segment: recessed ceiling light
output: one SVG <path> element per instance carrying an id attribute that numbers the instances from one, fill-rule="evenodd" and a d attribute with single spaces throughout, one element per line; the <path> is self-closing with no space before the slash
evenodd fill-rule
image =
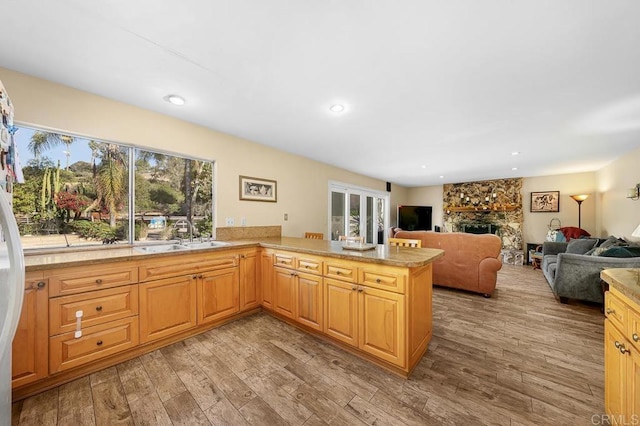
<path id="1" fill-rule="evenodd" d="M 428 166 L 424 164 L 420 166 L 422 169 L 426 169 L 427 167 Z"/>
<path id="2" fill-rule="evenodd" d="M 442 179 L 445 177 L 442 175 L 440 175 L 439 178 Z"/>
<path id="3" fill-rule="evenodd" d="M 519 151 L 515 151 L 510 154 L 514 156 L 520 155 L 520 152 Z"/>
<path id="4" fill-rule="evenodd" d="M 512 171 L 515 171 L 519 169 L 516 167 L 512 167 Z"/>
<path id="5" fill-rule="evenodd" d="M 186 101 L 185 100 L 184 98 L 178 95 L 168 95 L 163 99 L 166 101 L 174 105 L 180 106 L 184 105 Z"/>
<path id="6" fill-rule="evenodd" d="M 344 111 L 345 108 L 344 105 L 340 104 L 333 104 L 329 109 L 333 112 L 339 113 Z"/>

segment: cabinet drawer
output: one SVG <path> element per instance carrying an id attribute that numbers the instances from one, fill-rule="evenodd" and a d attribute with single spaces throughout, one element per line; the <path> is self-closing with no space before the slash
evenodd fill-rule
<path id="1" fill-rule="evenodd" d="M 318 274 L 318 275 L 322 274 L 322 260 L 318 258 L 306 256 L 304 257 L 299 257 L 297 263 L 297 269 L 307 273 Z"/>
<path id="2" fill-rule="evenodd" d="M 50 338 L 50 374 L 65 370 L 106 357 L 136 346 L 138 342 L 138 317 L 135 316 L 84 329 L 82 337 L 76 339 L 73 332 L 67 333 Z"/>
<path id="3" fill-rule="evenodd" d="M 640 313 L 633 309 L 628 309 L 627 328 L 627 337 L 632 344 L 636 347 L 636 349 L 640 350 Z"/>
<path id="4" fill-rule="evenodd" d="M 140 282 L 177 276 L 199 272 L 221 269 L 238 266 L 238 255 L 235 253 L 228 253 L 224 255 L 198 254 L 200 255 L 175 255 L 170 257 L 153 259 L 140 266 Z"/>
<path id="5" fill-rule="evenodd" d="M 76 326 L 76 312 L 82 310 L 83 314 L 81 321 L 82 329 L 138 314 L 138 285 L 130 285 L 115 288 L 50 299 L 49 304 L 50 319 L 49 325 L 51 336 L 75 330 Z"/>
<path id="6" fill-rule="evenodd" d="M 109 265 L 93 268 L 80 267 L 76 268 L 66 268 L 55 271 L 49 278 L 49 296 L 53 297 L 79 293 L 96 290 L 137 283 L 138 279 L 138 268 L 132 265 L 122 266 Z"/>
<path id="7" fill-rule="evenodd" d="M 282 253 L 275 253 L 274 260 L 274 264 L 278 266 L 289 268 L 296 268 L 296 259 L 293 255 Z"/>
<path id="8" fill-rule="evenodd" d="M 612 324 L 616 326 L 620 331 L 625 332 L 626 328 L 626 320 L 628 308 L 626 304 L 623 301 L 610 291 L 605 292 L 605 311 L 606 317 L 610 320 Z"/>
<path id="9" fill-rule="evenodd" d="M 359 271 L 358 283 L 371 287 L 386 290 L 388 290 L 404 294 L 405 290 L 407 275 L 404 269 L 397 269 L 387 266 L 372 265 L 361 268 Z"/>
<path id="10" fill-rule="evenodd" d="M 324 276 L 327 277 L 349 282 L 355 282 L 357 277 L 357 268 L 354 264 L 347 262 L 342 262 L 335 260 L 326 260 L 324 267 Z"/>

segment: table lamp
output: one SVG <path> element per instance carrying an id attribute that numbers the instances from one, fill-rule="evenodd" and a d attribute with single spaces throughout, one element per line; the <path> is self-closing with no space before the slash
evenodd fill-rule
<path id="1" fill-rule="evenodd" d="M 571 195 L 570 197 L 575 200 L 578 204 L 579 210 L 579 215 L 578 228 L 581 228 L 581 206 L 582 202 L 588 198 L 590 196 L 587 194 L 583 194 L 579 195 Z"/>

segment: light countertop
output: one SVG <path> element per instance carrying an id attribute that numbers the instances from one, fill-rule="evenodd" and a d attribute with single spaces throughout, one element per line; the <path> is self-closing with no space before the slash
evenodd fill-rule
<path id="1" fill-rule="evenodd" d="M 610 269 L 606 269 L 601 272 L 601 278 L 611 286 L 635 302 L 640 306 L 640 269 L 636 268 L 612 268 Z"/>
<path id="2" fill-rule="evenodd" d="M 386 245 L 378 245 L 374 249 L 365 251 L 347 250 L 343 248 L 343 242 L 285 237 L 268 238 L 247 240 L 226 241 L 229 245 L 221 247 L 197 249 L 159 253 L 143 253 L 128 245 L 102 247 L 104 246 L 68 248 L 49 251 L 25 252 L 25 263 L 27 271 L 36 271 L 63 267 L 96 264 L 117 261 L 126 261 L 171 256 L 180 256 L 206 252 L 219 253 L 240 248 L 262 247 L 316 255 L 343 259 L 413 268 L 423 266 L 444 255 L 444 250 L 425 248 L 421 249 L 398 247 L 390 247 Z"/>

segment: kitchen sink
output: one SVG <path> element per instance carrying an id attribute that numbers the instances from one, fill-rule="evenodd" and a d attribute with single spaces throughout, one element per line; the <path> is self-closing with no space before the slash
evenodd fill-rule
<path id="1" fill-rule="evenodd" d="M 227 246 L 230 244 L 226 242 L 216 241 L 209 241 L 205 242 L 193 242 L 185 243 L 186 248 L 195 249 L 210 248 Z"/>
<path id="2" fill-rule="evenodd" d="M 170 244 L 162 244 L 146 246 L 138 247 L 133 248 L 139 252 L 148 253 L 162 253 L 167 252 L 187 250 L 188 247 L 179 244 Z"/>

